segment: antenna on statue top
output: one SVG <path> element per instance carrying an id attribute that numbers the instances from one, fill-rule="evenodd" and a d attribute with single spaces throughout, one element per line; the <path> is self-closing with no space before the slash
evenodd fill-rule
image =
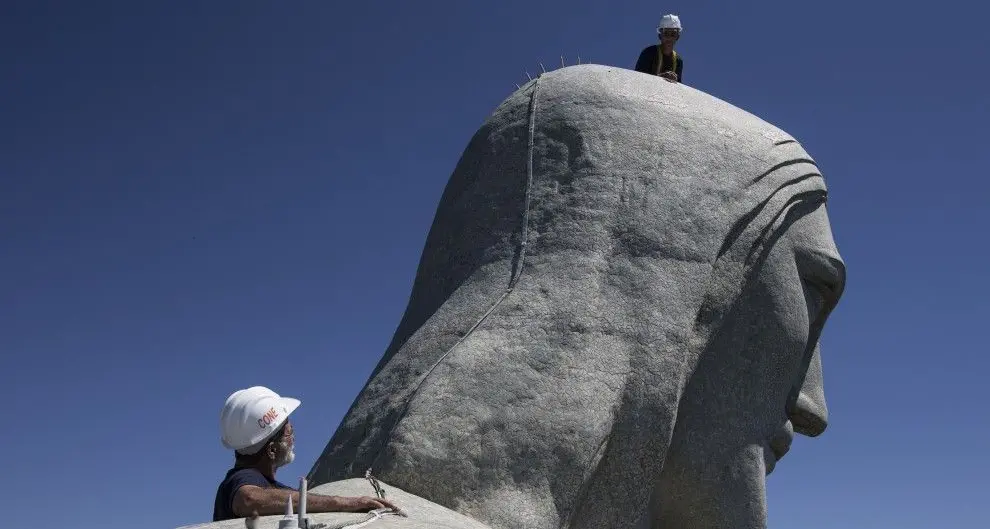
<path id="1" fill-rule="evenodd" d="M 543 74 L 547 73 L 548 70 L 543 62 L 538 62 L 540 69 L 540 73 L 536 75 L 538 77 Z M 560 68 L 564 68 L 567 67 L 565 56 L 561 54 L 560 59 Z M 534 77 L 526 70 L 525 74 L 529 82 L 533 81 Z M 579 54 L 577 57 L 577 64 L 579 65 L 585 62 Z M 513 83 L 517 90 L 521 89 L 521 85 L 518 83 Z"/>

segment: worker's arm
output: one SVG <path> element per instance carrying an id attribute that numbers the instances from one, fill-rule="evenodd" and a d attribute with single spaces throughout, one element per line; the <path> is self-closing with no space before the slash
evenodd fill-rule
<path id="1" fill-rule="evenodd" d="M 683 69 L 683 59 L 679 57 L 675 66 L 678 81 L 683 83 L 683 77 L 682 73 Z"/>
<path id="2" fill-rule="evenodd" d="M 293 489 L 264 488 L 254 485 L 242 485 L 235 493 L 232 503 L 232 510 L 239 517 L 248 517 L 255 513 L 261 516 L 281 514 L 285 512 L 287 499 L 292 498 L 294 511 L 298 513 L 299 499 L 299 493 Z M 387 500 L 363 496 L 359 497 L 331 496 L 307 493 L 307 512 L 315 513 L 320 512 L 366 512 L 374 509 L 389 508 L 397 512 L 399 508 Z"/>

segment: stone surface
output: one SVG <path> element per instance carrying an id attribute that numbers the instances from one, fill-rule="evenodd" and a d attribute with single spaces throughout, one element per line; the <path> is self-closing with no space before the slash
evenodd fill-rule
<path id="1" fill-rule="evenodd" d="M 307 477 L 315 485 L 359 477 L 370 467 L 383 482 L 497 529 L 672 528 L 761 528 L 766 526 L 765 477 L 789 447 L 793 433 L 820 435 L 827 423 L 818 340 L 826 319 L 841 295 L 846 274 L 832 237 L 825 206 L 826 188 L 815 162 L 793 137 L 756 117 L 694 88 L 621 68 L 585 64 L 545 73 L 507 98 L 471 139 L 444 191 L 422 255 L 408 306 L 389 347 Z"/>

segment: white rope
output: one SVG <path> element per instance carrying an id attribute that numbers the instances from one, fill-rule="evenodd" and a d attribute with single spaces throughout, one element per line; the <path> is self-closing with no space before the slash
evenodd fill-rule
<path id="1" fill-rule="evenodd" d="M 390 512 L 383 512 L 379 510 L 375 510 L 377 511 L 372 511 L 374 517 L 357 525 L 350 526 L 346 526 L 355 529 L 366 526 L 382 518 L 387 514 L 394 514 Z"/>
<path id="2" fill-rule="evenodd" d="M 311 529 L 356 529 L 367 526 L 374 522 L 379 520 L 387 515 L 398 515 L 390 509 L 377 509 L 368 512 L 369 517 L 364 520 L 357 522 L 344 522 L 331 525 L 325 523 L 317 524 L 311 527 Z"/>

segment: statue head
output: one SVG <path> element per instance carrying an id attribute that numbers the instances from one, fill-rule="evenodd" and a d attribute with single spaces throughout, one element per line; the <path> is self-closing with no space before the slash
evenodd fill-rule
<path id="1" fill-rule="evenodd" d="M 638 527 L 655 523 L 675 527 L 764 527 L 765 476 L 787 449 L 793 432 L 818 436 L 827 424 L 818 340 L 826 319 L 842 294 L 845 273 L 827 221 L 825 183 L 814 161 L 792 137 L 756 117 L 697 90 L 624 69 L 585 64 L 544 74 L 506 99 L 472 138 L 444 191 L 424 249 L 407 309 L 387 350 L 308 477 L 315 484 L 359 476 L 370 468 L 386 482 L 497 527 Z"/>

